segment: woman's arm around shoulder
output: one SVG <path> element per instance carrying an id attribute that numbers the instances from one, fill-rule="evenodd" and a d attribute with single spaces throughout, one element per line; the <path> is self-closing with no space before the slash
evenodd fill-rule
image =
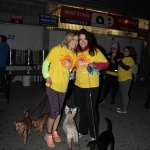
<path id="1" fill-rule="evenodd" d="M 106 58 L 100 50 L 98 50 L 97 57 L 96 56 L 97 60 L 95 62 L 95 68 L 99 70 L 104 70 L 108 68 L 110 64 Z"/>

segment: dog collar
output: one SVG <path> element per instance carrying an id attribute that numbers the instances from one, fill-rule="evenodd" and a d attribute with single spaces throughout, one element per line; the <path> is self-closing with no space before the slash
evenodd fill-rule
<path id="1" fill-rule="evenodd" d="M 22 135 L 23 135 L 26 129 L 24 128 L 21 134 Z"/>
<path id="2" fill-rule="evenodd" d="M 28 125 L 29 124 L 25 121 L 23 121 L 23 123 Z"/>

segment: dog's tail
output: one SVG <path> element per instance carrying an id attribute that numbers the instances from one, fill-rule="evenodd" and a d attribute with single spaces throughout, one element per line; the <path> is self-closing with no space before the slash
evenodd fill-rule
<path id="1" fill-rule="evenodd" d="M 29 110 L 25 109 L 27 110 L 24 110 L 25 115 L 28 119 L 29 115 Z"/>
<path id="2" fill-rule="evenodd" d="M 110 119 L 109 118 L 105 118 L 105 119 L 107 122 L 107 130 L 111 132 L 112 132 L 112 123 Z"/>

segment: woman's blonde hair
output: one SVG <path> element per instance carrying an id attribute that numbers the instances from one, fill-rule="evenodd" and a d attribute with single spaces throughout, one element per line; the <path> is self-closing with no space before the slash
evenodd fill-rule
<path id="1" fill-rule="evenodd" d="M 76 36 L 78 36 L 78 32 L 69 32 L 66 36 L 64 40 L 60 43 L 61 46 L 65 46 L 68 47 L 68 43 Z"/>

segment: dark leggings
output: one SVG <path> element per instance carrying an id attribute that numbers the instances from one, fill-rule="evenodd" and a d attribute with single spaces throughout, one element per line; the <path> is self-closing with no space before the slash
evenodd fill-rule
<path id="1" fill-rule="evenodd" d="M 46 87 L 46 90 L 50 105 L 50 110 L 49 114 L 50 113 L 49 117 L 52 119 L 56 119 L 58 115 L 61 115 L 61 112 L 64 101 L 65 95 L 67 93 L 58 92 L 48 87 Z"/>
<path id="2" fill-rule="evenodd" d="M 107 96 L 109 92 L 110 88 L 112 88 L 111 95 L 111 99 L 113 99 L 114 101 L 117 91 L 118 83 L 117 76 L 113 76 L 113 75 L 106 74 L 106 76 L 104 86 L 103 94 L 102 99 L 106 99 Z"/>
<path id="3" fill-rule="evenodd" d="M 98 120 L 97 107 L 96 107 L 98 91 L 98 87 L 94 88 L 81 88 L 77 86 L 75 86 L 76 96 L 76 97 L 78 101 L 78 105 L 80 109 L 80 113 L 79 128 L 79 132 L 84 135 L 88 134 L 88 129 L 90 132 L 90 134 L 92 138 L 95 138 L 95 133 L 98 133 Z M 95 127 L 95 132 L 94 129 L 94 125 Z"/>

